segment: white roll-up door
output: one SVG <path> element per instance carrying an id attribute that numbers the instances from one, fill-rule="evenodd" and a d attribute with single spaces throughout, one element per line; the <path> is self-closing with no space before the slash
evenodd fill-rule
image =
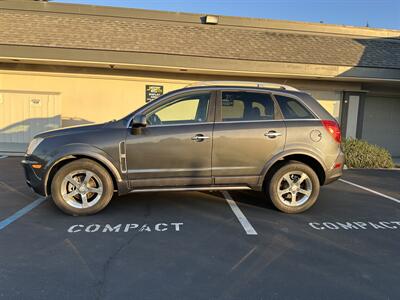
<path id="1" fill-rule="evenodd" d="M 7 152 L 24 152 L 31 139 L 37 134 L 44 131 L 59 128 L 61 124 L 61 109 L 59 101 L 59 95 L 55 93 L 34 93 L 19 91 L 0 91 L 0 151 Z"/>

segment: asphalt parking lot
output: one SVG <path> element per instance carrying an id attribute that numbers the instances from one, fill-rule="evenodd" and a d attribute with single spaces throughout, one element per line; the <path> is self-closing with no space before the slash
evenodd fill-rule
<path id="1" fill-rule="evenodd" d="M 88 299 L 118 299 L 123 298 L 146 299 L 398 299 L 400 295 L 399 275 L 400 263 L 400 170 L 346 170 L 342 180 L 323 187 L 317 204 L 307 212 L 297 215 L 286 215 L 277 211 L 259 194 L 252 192 L 207 193 L 193 192 L 180 192 L 135 194 L 113 199 L 110 205 L 98 215 L 86 217 L 70 217 L 58 210 L 49 199 L 41 200 L 26 187 L 18 158 L 0 158 L 0 297 L 10 299 L 22 298 L 37 299 L 69 299 L 78 297 Z"/>

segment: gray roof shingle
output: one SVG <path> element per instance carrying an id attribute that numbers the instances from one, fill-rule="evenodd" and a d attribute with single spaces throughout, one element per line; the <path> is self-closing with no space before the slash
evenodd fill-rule
<path id="1" fill-rule="evenodd" d="M 163 21 L 142 20 L 130 18 L 43 12 L 37 11 L 24 11 L 1 9 L 0 14 L 0 44 L 7 45 L 18 45 L 117 51 L 170 54 L 243 60 L 331 65 L 373 67 L 378 68 L 400 68 L 400 40 L 385 38 L 357 38 L 353 36 L 343 36 L 307 34 L 260 29 L 223 26 L 201 25 Z"/>

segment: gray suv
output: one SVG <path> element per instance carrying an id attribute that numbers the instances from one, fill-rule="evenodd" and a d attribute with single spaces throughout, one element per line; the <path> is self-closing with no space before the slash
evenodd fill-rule
<path id="1" fill-rule="evenodd" d="M 28 185 L 36 192 L 44 196 L 51 195 L 56 205 L 65 212 L 72 215 L 87 215 L 97 213 L 108 205 L 114 193 L 121 195 L 140 192 L 167 191 L 253 190 L 261 192 L 271 199 L 276 208 L 287 213 L 297 213 L 305 211 L 316 202 L 321 185 L 327 184 L 341 177 L 344 160 L 340 145 L 341 139 L 340 129 L 335 119 L 310 95 L 288 86 L 263 83 L 231 82 L 202 82 L 164 95 L 133 112 L 120 120 L 101 124 L 67 128 L 41 133 L 34 138 L 28 147 L 23 164 Z"/>

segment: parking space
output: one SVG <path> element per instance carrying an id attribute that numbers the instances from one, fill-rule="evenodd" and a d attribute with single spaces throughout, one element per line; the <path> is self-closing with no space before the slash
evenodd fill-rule
<path id="1" fill-rule="evenodd" d="M 399 298 L 400 288 L 397 283 L 400 264 L 400 204 L 347 183 L 339 181 L 321 189 L 319 201 L 312 209 L 300 215 L 288 215 L 278 212 L 261 194 L 241 191 L 224 193 L 179 192 L 135 194 L 113 199 L 110 205 L 98 215 L 86 217 L 70 217 L 59 211 L 49 199 L 0 230 L 0 296 L 6 298 L 60 298 L 111 299 L 126 298 L 151 299 L 293 299 L 336 299 L 340 298 L 385 299 Z M 37 199 L 25 185 L 18 158 L 0 159 L 0 222 Z M 396 199 L 400 198 L 399 171 L 370 171 L 348 170 L 342 179 L 379 191 Z M 241 212 L 255 232 L 248 231 L 240 217 Z"/>
<path id="2" fill-rule="evenodd" d="M 364 186 L 384 194 L 398 199 L 400 196 L 400 185 L 399 187 L 400 179 L 400 170 L 374 170 L 370 169 L 366 170 L 353 170 L 349 169 L 351 170 L 347 170 L 343 179 L 350 181 L 356 184 Z"/>

